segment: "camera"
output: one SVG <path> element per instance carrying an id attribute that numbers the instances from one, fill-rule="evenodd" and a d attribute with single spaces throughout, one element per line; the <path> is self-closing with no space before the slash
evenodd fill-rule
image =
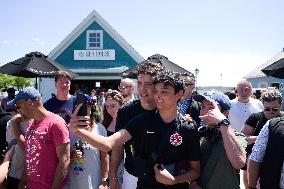
<path id="1" fill-rule="evenodd" d="M 83 142 L 80 140 L 79 140 L 75 142 L 74 146 L 75 150 L 80 150 L 82 152 L 82 156 L 84 153 Z"/>

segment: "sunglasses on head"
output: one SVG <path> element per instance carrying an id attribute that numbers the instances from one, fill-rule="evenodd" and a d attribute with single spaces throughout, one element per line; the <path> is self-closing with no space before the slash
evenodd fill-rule
<path id="1" fill-rule="evenodd" d="M 264 111 L 271 111 L 271 110 L 275 112 L 279 111 L 279 108 L 265 108 Z"/>

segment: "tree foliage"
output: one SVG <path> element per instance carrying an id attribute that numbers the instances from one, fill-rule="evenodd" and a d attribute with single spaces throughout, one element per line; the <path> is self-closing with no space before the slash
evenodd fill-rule
<path id="1" fill-rule="evenodd" d="M 20 90 L 26 87 L 34 85 L 34 83 L 32 79 L 28 78 L 19 77 L 3 74 L 0 73 L 0 91 L 4 91 L 8 88 L 13 87 L 17 90 Z"/>

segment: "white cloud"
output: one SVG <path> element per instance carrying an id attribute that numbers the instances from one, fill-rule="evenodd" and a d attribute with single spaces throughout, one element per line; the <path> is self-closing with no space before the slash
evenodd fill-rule
<path id="1" fill-rule="evenodd" d="M 11 43 L 11 42 L 7 40 L 3 40 L 1 41 L 0 42 L 1 44 L 10 45 Z"/>
<path id="2" fill-rule="evenodd" d="M 32 41 L 36 43 L 41 45 L 45 45 L 46 43 L 47 42 L 36 37 L 31 39 L 33 40 Z"/>

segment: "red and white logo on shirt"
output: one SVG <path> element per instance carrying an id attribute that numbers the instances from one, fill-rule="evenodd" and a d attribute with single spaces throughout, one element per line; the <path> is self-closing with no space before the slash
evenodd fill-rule
<path id="1" fill-rule="evenodd" d="M 170 138 L 170 143 L 175 146 L 178 146 L 182 144 L 182 137 L 178 134 L 180 133 L 175 133 L 171 135 Z"/>

